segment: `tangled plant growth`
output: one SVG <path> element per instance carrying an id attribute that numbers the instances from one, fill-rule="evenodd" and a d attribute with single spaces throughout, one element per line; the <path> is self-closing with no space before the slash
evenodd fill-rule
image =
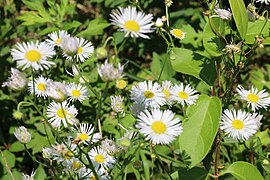
<path id="1" fill-rule="evenodd" d="M 0 138 L 1 142 L 0 170 L 1 179 L 222 179 L 234 177 L 240 179 L 270 179 L 269 149 L 270 141 L 268 129 L 270 123 L 268 107 L 270 103 L 269 90 L 270 86 L 267 59 L 267 47 L 270 43 L 269 32 L 268 1 L 258 1 L 245 2 L 241 0 L 190 2 L 186 4 L 170 0 L 160 1 L 136 1 L 110 0 L 72 1 L 65 0 L 57 2 L 52 0 L 36 1 L 23 0 L 23 4 L 14 1 L 6 1 L 1 4 L 1 16 L 5 17 L 0 25 L 1 31 L 2 88 L 0 100 L 2 111 Z"/>

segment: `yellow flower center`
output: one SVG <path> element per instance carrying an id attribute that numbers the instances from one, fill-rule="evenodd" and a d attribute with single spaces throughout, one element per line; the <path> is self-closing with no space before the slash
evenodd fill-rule
<path id="1" fill-rule="evenodd" d="M 83 50 L 82 47 L 79 47 L 77 51 L 77 54 L 81 54 Z"/>
<path id="2" fill-rule="evenodd" d="M 95 161 L 99 163 L 103 163 L 105 160 L 105 159 L 104 155 L 100 154 L 99 154 L 95 156 Z"/>
<path id="3" fill-rule="evenodd" d="M 139 25 L 136 21 L 132 20 L 129 20 L 125 22 L 124 26 L 127 30 L 137 32 L 140 30 L 140 26 Z"/>
<path id="4" fill-rule="evenodd" d="M 253 103 L 257 103 L 259 101 L 259 97 L 257 95 L 253 94 L 248 94 L 247 97 L 248 100 Z"/>
<path id="5" fill-rule="evenodd" d="M 35 50 L 30 50 L 26 52 L 25 57 L 28 61 L 35 62 L 40 60 L 41 58 L 41 53 Z"/>
<path id="6" fill-rule="evenodd" d="M 44 91 L 45 89 L 45 84 L 41 83 L 37 84 L 37 89 L 41 91 Z"/>
<path id="7" fill-rule="evenodd" d="M 61 38 L 57 38 L 59 39 L 55 40 L 55 44 L 59 44 L 58 45 L 62 43 L 62 39 Z"/>
<path id="8" fill-rule="evenodd" d="M 184 34 L 182 30 L 178 29 L 173 29 L 172 34 L 176 37 L 180 39 L 182 38 Z"/>
<path id="9" fill-rule="evenodd" d="M 78 136 L 80 140 L 85 141 L 89 138 L 88 134 L 83 133 Z"/>
<path id="10" fill-rule="evenodd" d="M 61 109 L 58 109 L 56 113 L 58 117 L 63 118 L 67 117 L 67 111 L 60 108 Z"/>
<path id="11" fill-rule="evenodd" d="M 81 95 L 81 92 L 78 90 L 72 90 L 71 94 L 73 95 L 71 96 L 78 97 Z"/>
<path id="12" fill-rule="evenodd" d="M 124 89 L 126 87 L 127 83 L 125 80 L 119 80 L 118 82 L 117 80 L 116 87 L 120 89 Z"/>
<path id="13" fill-rule="evenodd" d="M 76 161 L 72 162 L 72 167 L 77 170 L 80 169 L 81 165 L 80 162 Z"/>
<path id="14" fill-rule="evenodd" d="M 151 127 L 154 132 L 159 134 L 163 134 L 166 130 L 167 128 L 165 124 L 161 121 L 157 121 L 153 122 Z"/>
<path id="15" fill-rule="evenodd" d="M 171 93 L 166 89 L 164 89 L 163 92 L 165 94 L 165 98 L 168 99 L 170 97 Z"/>
<path id="16" fill-rule="evenodd" d="M 188 98 L 189 96 L 187 93 L 183 92 L 179 92 L 178 95 L 181 99 L 185 99 L 184 100 Z"/>
<path id="17" fill-rule="evenodd" d="M 96 180 L 95 176 L 93 174 L 90 178 L 90 180 Z"/>
<path id="18" fill-rule="evenodd" d="M 150 91 L 145 91 L 144 94 L 145 97 L 148 98 L 152 98 L 156 95 L 152 92 Z"/>
<path id="19" fill-rule="evenodd" d="M 239 130 L 243 129 L 244 127 L 244 125 L 243 121 L 236 119 L 232 121 L 232 125 L 234 129 Z"/>
<path id="20" fill-rule="evenodd" d="M 68 150 L 67 152 L 63 154 L 64 159 L 70 160 L 71 158 L 72 156 L 73 158 L 73 153 L 72 152 Z"/>

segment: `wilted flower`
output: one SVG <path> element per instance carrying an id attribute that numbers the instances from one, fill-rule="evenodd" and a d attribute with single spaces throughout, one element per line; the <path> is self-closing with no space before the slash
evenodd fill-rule
<path id="1" fill-rule="evenodd" d="M 34 171 L 32 171 L 30 176 L 26 174 L 22 173 L 22 180 L 34 180 L 34 178 L 36 171 L 32 170 Z"/>
<path id="2" fill-rule="evenodd" d="M 111 106 L 112 108 L 115 112 L 124 114 L 124 107 L 123 103 L 124 97 L 121 97 L 120 95 L 118 96 L 110 96 L 111 102 Z"/>
<path id="3" fill-rule="evenodd" d="M 76 55 L 79 47 L 79 39 L 75 37 L 65 36 L 64 36 L 62 40 L 62 47 L 65 54 L 69 56 L 73 56 L 72 57 Z"/>
<path id="4" fill-rule="evenodd" d="M 101 141 L 101 148 L 105 150 L 108 154 L 115 154 L 117 150 L 116 146 L 114 142 L 115 141 L 113 141 L 109 139 L 103 139 L 105 140 Z"/>
<path id="5" fill-rule="evenodd" d="M 2 87 L 7 86 L 14 90 L 18 90 L 18 91 L 22 90 L 26 87 L 27 83 L 27 79 L 25 75 L 20 71 L 18 69 L 12 68 L 11 69 L 11 75 L 8 79 L 8 81 L 3 83 Z"/>
<path id="6" fill-rule="evenodd" d="M 232 13 L 229 11 L 225 9 L 216 8 L 215 11 L 220 18 L 226 20 L 230 20 L 232 16 Z"/>
<path id="7" fill-rule="evenodd" d="M 171 0 L 165 0 L 164 2 L 167 7 L 170 7 L 173 3 L 173 1 Z"/>
<path id="8" fill-rule="evenodd" d="M 44 147 L 46 148 L 42 148 L 42 154 L 43 158 L 47 159 L 51 159 L 52 157 L 52 150 L 53 152 L 52 148 L 48 148 Z"/>
<path id="9" fill-rule="evenodd" d="M 25 144 L 29 143 L 31 139 L 31 135 L 24 126 L 20 126 L 19 128 L 16 128 L 14 134 L 17 139 L 22 143 Z"/>
<path id="10" fill-rule="evenodd" d="M 46 94 L 55 101 L 58 102 L 62 102 L 66 99 L 67 95 L 67 92 L 65 84 L 61 83 L 62 82 L 57 82 L 49 81 L 49 83 L 47 85 Z"/>
<path id="11" fill-rule="evenodd" d="M 100 76 L 103 81 L 111 81 L 116 80 L 124 76 L 123 75 L 124 66 L 122 66 L 119 62 L 118 64 L 118 68 L 116 68 L 112 65 L 114 64 L 109 63 L 107 59 L 104 64 L 100 65 L 98 63 L 97 68 L 98 72 Z"/>

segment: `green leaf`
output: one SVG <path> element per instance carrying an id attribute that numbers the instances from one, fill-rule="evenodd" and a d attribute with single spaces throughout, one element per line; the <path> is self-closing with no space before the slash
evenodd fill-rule
<path id="1" fill-rule="evenodd" d="M 217 133 L 222 109 L 221 105 L 221 101 L 216 97 L 210 97 L 206 95 L 200 95 L 195 105 L 190 106 L 187 110 L 187 115 L 188 119 L 187 122 L 183 123 L 183 132 L 179 138 L 180 151 L 185 153 L 190 156 L 191 160 L 191 168 L 198 164 L 206 156 L 210 149 Z"/>
<path id="2" fill-rule="evenodd" d="M 95 19 L 91 21 L 90 21 L 87 28 L 83 31 L 76 35 L 80 36 L 84 36 L 84 37 L 97 35 L 101 35 L 103 32 L 103 30 L 109 26 L 110 26 L 110 24 L 103 20 L 99 19 Z"/>
<path id="3" fill-rule="evenodd" d="M 248 16 L 246 11 L 246 7 L 243 0 L 229 0 L 229 2 L 232 12 L 235 23 L 241 38 L 244 40 L 246 36 L 248 25 Z"/>
<path id="4" fill-rule="evenodd" d="M 239 180 L 262 180 L 264 179 L 262 175 L 260 173 L 256 167 L 249 163 L 241 161 L 239 161 L 232 164 L 225 170 L 220 173 L 220 177 L 221 176 L 225 174 L 230 174 L 237 178 Z"/>
<path id="5" fill-rule="evenodd" d="M 11 169 L 15 166 L 15 162 L 16 158 L 14 154 L 7 150 L 3 150 L 5 151 L 0 152 L 0 161 L 1 165 L 3 168 L 3 174 L 6 174 L 7 172 L 6 166 L 7 166 Z"/>
<path id="6" fill-rule="evenodd" d="M 220 39 L 215 34 L 212 30 L 210 25 L 209 22 L 205 25 L 203 32 L 203 45 L 205 49 L 210 55 L 215 57 L 223 55 L 221 50 L 225 47 L 223 46 L 222 45 Z"/>
<path id="7" fill-rule="evenodd" d="M 181 48 L 173 48 L 170 57 L 173 69 L 178 72 L 180 72 L 184 74 L 191 75 L 201 80 L 202 80 L 208 84 L 211 85 L 213 84 L 216 78 L 216 73 L 215 68 L 214 61 L 210 61 L 210 59 L 208 59 L 190 50 Z"/>
<path id="8" fill-rule="evenodd" d="M 269 19 L 268 21 L 257 20 L 254 22 L 248 22 L 248 28 L 246 36 L 245 43 L 249 44 L 253 44 L 254 43 L 256 39 L 255 39 L 258 34 L 259 36 L 260 31 L 261 33 L 260 35 L 262 35 L 264 39 L 263 44 L 268 45 L 270 44 L 270 38 L 269 31 L 270 27 L 270 23 Z"/>
<path id="9" fill-rule="evenodd" d="M 10 149 L 9 147 L 10 152 L 19 152 L 25 150 L 24 146 L 21 142 L 17 141 L 15 141 L 15 142 L 11 144 Z"/>
<path id="10" fill-rule="evenodd" d="M 34 178 L 40 180 L 44 180 L 47 176 L 43 168 L 43 166 L 39 165 L 36 171 Z"/>
<path id="11" fill-rule="evenodd" d="M 150 163 L 147 159 L 144 153 L 142 152 L 144 151 L 140 151 L 140 155 L 142 160 L 143 166 L 144 171 L 145 179 L 150 179 Z"/>
<path id="12" fill-rule="evenodd" d="M 190 179 L 195 180 L 202 180 L 206 179 L 208 172 L 205 170 L 201 168 L 196 167 L 191 169 L 186 169 L 180 168 L 180 170 L 175 172 L 171 175 L 174 180 L 186 180 Z"/>

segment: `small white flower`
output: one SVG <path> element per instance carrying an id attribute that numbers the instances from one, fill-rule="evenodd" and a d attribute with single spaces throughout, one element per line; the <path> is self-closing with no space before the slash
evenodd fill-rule
<path id="1" fill-rule="evenodd" d="M 173 99 L 172 98 L 172 93 L 173 85 L 171 81 L 165 80 L 166 81 L 162 81 L 162 85 L 161 86 L 163 94 L 164 92 L 165 98 L 166 100 L 169 105 L 171 104 Z"/>
<path id="2" fill-rule="evenodd" d="M 166 103 L 165 97 L 164 93 L 163 93 L 160 85 L 156 82 L 153 83 L 150 79 L 149 81 L 146 81 L 138 83 L 138 85 L 132 87 L 130 91 L 131 95 L 131 100 L 135 101 L 136 102 L 145 103 L 146 108 L 149 107 L 154 108 L 158 108 Z"/>
<path id="3" fill-rule="evenodd" d="M 18 90 L 18 91 L 22 90 L 26 87 L 27 83 L 27 79 L 25 75 L 25 73 L 24 75 L 21 71 L 17 70 L 19 69 L 11 68 L 11 75 L 8 79 L 8 81 L 3 83 L 2 86 L 2 87 L 7 86 L 14 90 Z"/>
<path id="4" fill-rule="evenodd" d="M 156 23 L 155 21 L 155 26 L 158 28 L 164 27 L 162 26 L 164 25 L 163 22 L 162 18 L 157 18 Z"/>
<path id="5" fill-rule="evenodd" d="M 225 134 L 232 138 L 245 141 L 246 140 L 250 137 L 255 134 L 258 129 L 257 120 L 257 118 L 260 118 L 260 116 L 253 115 L 244 111 L 240 110 L 236 111 L 237 110 L 230 110 L 226 109 L 223 113 L 221 118 L 220 127 L 221 130 L 224 130 Z"/>
<path id="6" fill-rule="evenodd" d="M 75 156 L 73 155 L 77 153 L 76 150 L 77 145 L 72 143 L 72 137 L 70 136 L 68 136 L 67 140 L 64 145 L 64 143 L 62 143 L 60 144 L 56 142 L 56 144 L 52 145 L 52 159 L 57 161 L 58 163 L 63 162 L 69 160 Z"/>
<path id="7" fill-rule="evenodd" d="M 31 67 L 35 70 L 41 70 L 48 69 L 53 65 L 56 63 L 48 61 L 46 59 L 51 58 L 55 55 L 55 51 L 54 51 L 52 46 L 49 45 L 44 42 L 39 43 L 39 42 L 33 43 L 35 42 L 31 42 L 29 43 L 23 43 L 21 44 L 17 43 L 15 47 L 16 48 L 11 49 L 11 54 L 13 58 L 13 60 L 17 62 L 17 67 L 23 67 L 23 70 L 27 68 Z"/>
<path id="8" fill-rule="evenodd" d="M 52 148 L 48 148 L 44 147 L 46 148 L 42 148 L 42 154 L 43 158 L 47 159 L 51 159 L 52 157 L 52 150 L 53 152 Z"/>
<path id="9" fill-rule="evenodd" d="M 69 105 L 67 101 L 63 101 L 62 103 L 52 102 L 49 105 L 47 110 L 47 114 L 48 120 L 52 125 L 53 127 L 57 127 L 57 128 L 61 126 L 61 123 L 63 123 L 64 127 L 68 127 L 68 124 L 73 125 L 78 123 L 78 120 L 75 118 L 78 113 L 77 109 L 73 106 L 75 105 L 69 106 Z"/>
<path id="10" fill-rule="evenodd" d="M 15 136 L 21 143 L 26 144 L 30 142 L 31 140 L 31 135 L 28 131 L 27 128 L 23 127 L 25 126 L 21 126 L 18 128 L 16 128 L 14 134 Z"/>
<path id="11" fill-rule="evenodd" d="M 241 97 L 241 99 L 242 99 L 248 102 L 248 107 L 252 106 L 251 107 L 252 111 L 256 111 L 258 109 L 263 107 L 263 108 L 267 109 L 267 108 L 270 104 L 270 97 L 267 97 L 270 95 L 265 91 L 267 90 L 263 90 L 258 92 L 258 89 L 253 87 L 252 85 L 251 90 L 246 90 L 241 86 L 239 85 L 236 90 Z"/>
<path id="12" fill-rule="evenodd" d="M 58 102 L 62 102 L 66 99 L 67 95 L 66 85 L 64 83 L 58 82 L 49 81 L 47 85 L 46 86 L 46 94 L 55 101 Z"/>
<path id="13" fill-rule="evenodd" d="M 79 124 L 79 128 L 78 126 L 74 126 L 76 127 L 77 134 L 75 139 L 73 140 L 78 142 L 81 143 L 85 143 L 83 144 L 88 145 L 90 143 L 99 141 L 99 140 L 101 137 L 99 133 L 94 133 L 94 126 L 93 128 L 91 124 L 84 123 L 80 123 L 82 124 Z"/>
<path id="14" fill-rule="evenodd" d="M 69 57 L 74 57 L 77 53 L 79 46 L 79 39 L 76 37 L 64 36 L 62 40 L 62 48 L 64 52 L 64 57 L 71 56 Z"/>
<path id="15" fill-rule="evenodd" d="M 37 77 L 39 78 L 34 79 L 34 83 L 33 81 L 29 81 L 28 84 L 29 91 L 32 93 L 36 93 L 34 94 L 38 97 L 43 97 L 45 99 L 47 96 L 46 90 L 47 88 L 46 89 L 48 82 L 49 84 L 50 79 L 48 79 L 42 76 Z"/>
<path id="16" fill-rule="evenodd" d="M 215 11 L 220 18 L 226 20 L 230 20 L 232 16 L 232 13 L 229 11 L 225 9 L 216 8 Z"/>
<path id="17" fill-rule="evenodd" d="M 182 127 L 179 118 L 174 118 L 175 114 L 172 111 L 168 110 L 163 111 L 158 109 L 153 109 L 151 112 L 147 110 L 146 109 L 143 113 L 142 111 L 138 117 L 139 118 L 136 127 L 140 130 L 138 131 L 146 136 L 146 140 L 150 140 L 152 144 L 168 144 L 172 142 L 176 137 L 182 133 Z"/>
<path id="18" fill-rule="evenodd" d="M 124 114 L 124 107 L 123 103 L 124 97 L 121 97 L 120 95 L 118 96 L 110 96 L 111 102 L 111 106 L 112 108 L 115 112 Z"/>
<path id="19" fill-rule="evenodd" d="M 101 148 L 105 150 L 108 154 L 112 155 L 116 153 L 117 149 L 116 145 L 115 145 L 114 141 L 111 140 L 106 138 L 107 139 L 102 140 L 101 143 Z"/>
<path id="20" fill-rule="evenodd" d="M 254 2 L 262 3 L 260 4 L 265 3 L 267 6 L 270 2 L 270 0 L 257 0 Z"/>
<path id="21" fill-rule="evenodd" d="M 68 96 L 68 100 L 74 101 L 79 100 L 81 102 L 87 98 L 88 96 L 88 92 L 87 88 L 81 85 L 82 84 L 69 83 L 66 87 L 67 92 L 69 97 Z"/>
<path id="22" fill-rule="evenodd" d="M 49 39 L 46 40 L 46 41 L 49 45 L 54 46 L 62 47 L 62 43 L 64 42 L 62 42 L 64 37 L 70 37 L 70 35 L 65 31 L 61 30 L 57 32 L 53 32 L 48 35 Z"/>
<path id="23" fill-rule="evenodd" d="M 127 37 L 131 36 L 132 38 L 137 37 L 135 38 L 140 37 L 148 39 L 150 38 L 145 34 L 150 33 L 154 31 L 155 30 L 150 27 L 155 24 L 152 21 L 153 17 L 152 14 L 145 15 L 143 12 L 137 12 L 136 8 L 130 6 L 126 8 L 120 8 L 117 10 L 113 10 L 111 14 L 109 15 L 113 18 L 111 20 L 113 25 L 119 26 L 121 28 L 120 31 L 124 31 L 125 33 L 125 37 Z"/>
<path id="24" fill-rule="evenodd" d="M 116 68 L 112 65 L 114 64 L 109 63 L 107 59 L 104 64 L 100 65 L 98 63 L 97 68 L 98 72 L 100 76 L 103 81 L 111 81 L 116 80 L 122 77 L 123 77 L 124 65 L 122 66 L 119 62 L 118 64 L 118 68 Z"/>
<path id="25" fill-rule="evenodd" d="M 31 175 L 26 174 L 22 173 L 22 180 L 34 180 L 34 178 L 36 171 L 33 170 L 31 173 Z"/>
<path id="26" fill-rule="evenodd" d="M 181 40 L 185 38 L 186 32 L 184 32 L 180 29 L 174 29 L 169 32 L 176 38 Z"/>
<path id="27" fill-rule="evenodd" d="M 193 104 L 195 104 L 196 100 L 197 99 L 199 95 L 194 93 L 196 93 L 198 92 L 191 87 L 190 88 L 190 84 L 189 84 L 185 86 L 184 85 L 182 82 L 180 85 L 175 85 L 172 90 L 172 99 L 176 101 L 182 105 L 183 107 L 186 103 L 189 106 Z"/>

